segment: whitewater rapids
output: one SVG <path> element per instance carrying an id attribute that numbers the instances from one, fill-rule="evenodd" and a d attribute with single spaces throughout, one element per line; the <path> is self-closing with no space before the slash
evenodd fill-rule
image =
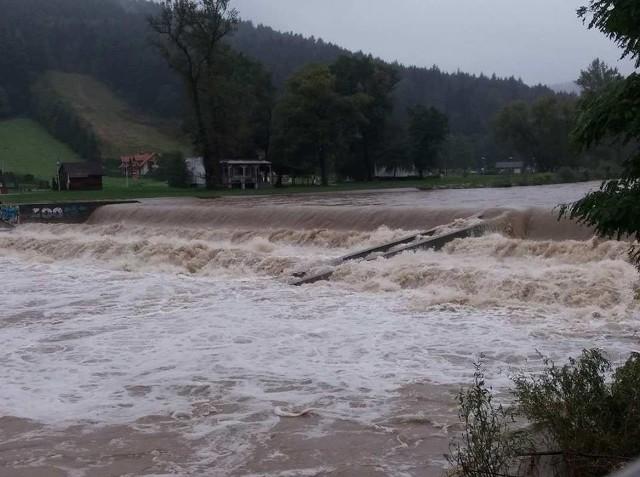
<path id="1" fill-rule="evenodd" d="M 509 372 L 540 369 L 543 355 L 560 362 L 588 347 L 602 347 L 617 361 L 638 350 L 637 270 L 627 260 L 627 243 L 592 238 L 592 231 L 568 221 L 558 221 L 552 206 L 579 198 L 587 187 L 571 185 L 491 190 L 421 192 L 413 190 L 389 192 L 204 200 L 157 200 L 100 208 L 85 225 L 25 225 L 0 235 L 0 431 L 15 441 L 46 438 L 49 443 L 13 453 L 9 470 L 35 472 L 21 475 L 92 475 L 87 463 L 67 449 L 85 445 L 89 454 L 112 456 L 142 439 L 138 434 L 171 436 L 168 454 L 145 446 L 139 451 L 147 473 L 186 475 L 437 475 L 442 467 L 442 455 L 456 427 L 451 391 L 470 380 L 474 364 L 482 355 L 492 383 L 499 391 L 509 387 Z M 405 252 L 393 258 L 348 262 L 338 267 L 329 281 L 296 288 L 289 286 L 293 274 L 322 266 L 327 260 L 481 212 L 493 225 L 486 236 L 456 240 L 440 251 Z M 101 447 L 83 443 L 80 435 L 104 436 L 106 428 L 116 436 Z M 116 459 L 103 458 L 102 470 L 139 474 Z M 351 442 L 358 436 L 363 448 L 349 452 L 330 442 Z M 309 446 L 320 449 L 311 458 L 302 451 Z M 371 465 L 372 455 L 386 455 Z M 64 454 L 59 462 L 50 456 Z"/>

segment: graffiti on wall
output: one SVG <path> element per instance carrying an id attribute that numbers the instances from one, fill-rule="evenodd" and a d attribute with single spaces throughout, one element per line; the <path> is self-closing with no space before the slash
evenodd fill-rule
<path id="1" fill-rule="evenodd" d="M 13 226 L 17 225 L 19 221 L 20 214 L 18 206 L 4 205 L 0 205 L 0 222 L 6 224 Z"/>
<path id="2" fill-rule="evenodd" d="M 84 205 L 77 205 L 73 204 L 73 205 L 42 207 L 32 207 L 29 218 L 31 219 L 48 221 L 49 220 L 55 221 L 64 220 L 71 220 L 76 219 L 88 214 L 88 207 Z"/>

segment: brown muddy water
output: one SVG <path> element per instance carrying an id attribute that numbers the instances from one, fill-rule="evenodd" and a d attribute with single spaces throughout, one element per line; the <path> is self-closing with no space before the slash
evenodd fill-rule
<path id="1" fill-rule="evenodd" d="M 617 362 L 638 348 L 637 271 L 626 261 L 627 244 L 592 238 L 591 231 L 568 221 L 558 221 L 553 206 L 577 199 L 597 183 L 523 188 L 444 191 L 398 191 L 217 199 L 161 199 L 101 208 L 85 225 L 24 225 L 0 237 L 0 476 L 196 475 L 201 476 L 407 476 L 442 475 L 449 442 L 458 434 L 454 392 L 471 379 L 474 363 L 483 355 L 490 383 L 502 394 L 509 386 L 510 372 L 541 369 L 543 356 L 562 362 L 587 347 L 603 347 Z M 355 261 L 339 266 L 330 281 L 299 287 L 289 286 L 293 273 L 317 268 L 336 256 L 480 213 L 492 223 L 487 235 L 450 242 L 442 251 L 407 252 L 393 258 Z"/>

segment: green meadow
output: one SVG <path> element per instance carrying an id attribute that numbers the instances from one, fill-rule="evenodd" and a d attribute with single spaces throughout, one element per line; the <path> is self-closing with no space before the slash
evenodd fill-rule
<path id="1" fill-rule="evenodd" d="M 31 174 L 37 178 L 48 181 L 55 176 L 56 168 L 56 159 L 65 162 L 72 162 L 81 161 L 80 157 L 65 144 L 57 140 L 45 129 L 36 122 L 27 118 L 15 118 L 0 122 L 0 168 L 5 171 L 9 171 L 19 175 Z"/>

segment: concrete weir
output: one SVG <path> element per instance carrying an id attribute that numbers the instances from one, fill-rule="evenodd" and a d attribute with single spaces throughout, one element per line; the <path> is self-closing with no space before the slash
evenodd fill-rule
<path id="1" fill-rule="evenodd" d="M 13 225 L 25 223 L 69 224 L 77 224 L 86 222 L 94 211 L 100 207 L 107 205 L 123 204 L 128 203 L 137 203 L 137 201 L 84 201 L 80 202 L 58 202 L 26 204 L 12 207 L 17 210 L 13 213 L 18 216 Z"/>
<path id="2" fill-rule="evenodd" d="M 483 220 L 472 225 L 454 229 L 456 223 L 443 226 L 454 228 L 450 231 L 438 234 L 443 228 L 442 226 L 427 231 L 414 234 L 377 246 L 356 252 L 331 260 L 319 271 L 299 274 L 291 284 L 295 286 L 299 286 L 329 279 L 334 272 L 335 267 L 349 260 L 366 259 L 370 257 L 390 258 L 405 251 L 425 249 L 439 250 L 446 244 L 456 239 L 481 235 L 485 230 L 487 223 Z M 479 216 L 474 219 L 481 219 Z"/>

